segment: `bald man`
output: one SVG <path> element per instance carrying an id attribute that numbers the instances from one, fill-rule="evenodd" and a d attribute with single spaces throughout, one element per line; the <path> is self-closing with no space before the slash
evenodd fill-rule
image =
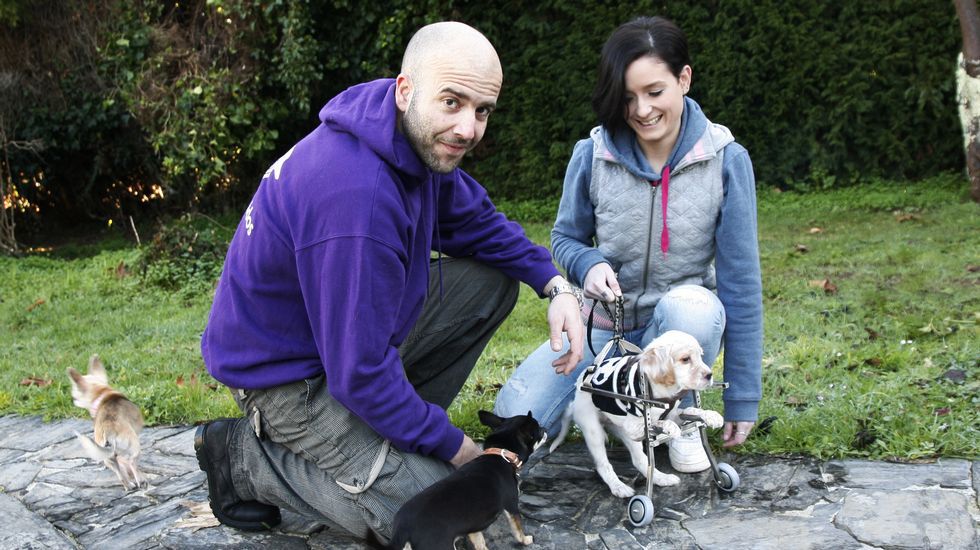
<path id="1" fill-rule="evenodd" d="M 502 71 L 495 49 L 481 33 L 463 24 L 446 22 L 425 26 L 409 41 L 399 77 L 356 85 L 332 99 L 320 112 L 321 124 L 274 163 L 265 174 L 233 237 L 202 341 L 202 354 L 209 373 L 230 388 L 245 417 L 214 421 L 197 429 L 194 449 L 207 478 L 211 509 L 222 524 L 255 531 L 277 525 L 282 507 L 362 537 L 372 531 L 387 539 L 393 515 L 404 501 L 483 451 L 450 421 L 446 412 L 490 338 L 514 306 L 520 280 L 551 301 L 547 311 L 553 349 L 561 351 L 563 331 L 572 345 L 556 363 L 556 369 L 571 368 L 581 359 L 583 333 L 576 291 L 558 273 L 547 250 L 530 242 L 519 226 L 496 212 L 483 187 L 456 166 L 482 138 L 502 86 Z"/>

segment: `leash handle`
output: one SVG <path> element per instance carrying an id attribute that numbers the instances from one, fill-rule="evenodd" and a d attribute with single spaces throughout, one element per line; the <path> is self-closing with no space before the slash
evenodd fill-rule
<path id="1" fill-rule="evenodd" d="M 615 311 L 610 310 L 609 306 L 604 302 L 595 300 L 589 315 L 587 326 L 588 345 L 595 358 L 593 364 L 598 365 L 607 357 L 613 346 L 618 347 L 619 355 L 633 355 L 642 353 L 641 349 L 624 338 L 623 323 L 625 316 L 624 297 L 618 296 L 615 300 L 614 305 Z M 613 336 L 606 344 L 599 353 L 596 353 L 592 343 L 593 317 L 595 307 L 600 304 L 605 309 L 613 322 Z"/>

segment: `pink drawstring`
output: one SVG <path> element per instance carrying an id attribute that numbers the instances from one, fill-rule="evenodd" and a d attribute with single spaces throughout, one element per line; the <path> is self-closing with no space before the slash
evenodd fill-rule
<path id="1" fill-rule="evenodd" d="M 662 202 L 662 220 L 663 222 L 661 238 L 661 250 L 665 258 L 669 247 L 669 232 L 667 222 L 668 200 L 670 173 L 670 165 L 664 165 L 662 172 L 662 177 L 659 183 L 661 188 Z M 657 182 L 652 181 L 650 182 L 653 187 L 659 186 Z"/>

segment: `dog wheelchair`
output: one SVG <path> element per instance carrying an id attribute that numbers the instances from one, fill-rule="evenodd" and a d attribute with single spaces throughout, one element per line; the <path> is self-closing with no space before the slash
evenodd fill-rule
<path id="1" fill-rule="evenodd" d="M 651 523 L 654 517 L 653 494 L 653 472 L 655 468 L 654 448 L 672 437 L 654 424 L 670 410 L 674 403 L 652 398 L 653 391 L 648 380 L 644 376 L 639 396 L 631 396 L 594 387 L 590 384 L 582 383 L 582 391 L 605 397 L 634 403 L 642 409 L 645 433 L 645 449 L 648 459 L 646 478 L 646 494 L 638 494 L 631 497 L 627 505 L 627 516 L 633 527 L 642 527 Z M 723 492 L 734 492 L 740 485 L 739 474 L 730 464 L 716 460 L 708 442 L 707 425 L 699 416 L 680 414 L 680 436 L 698 430 L 703 448 L 709 460 L 715 486 Z M 613 337 L 596 356 L 591 369 L 603 362 L 615 346 L 622 356 L 639 354 L 643 351 L 623 338 L 622 321 L 624 317 L 623 297 L 617 297 L 615 315 L 603 304 L 613 321 L 614 326 Z M 695 408 L 701 408 L 700 391 L 692 390 Z M 710 390 L 727 388 L 729 384 L 717 381 L 710 386 Z M 591 315 L 588 329 L 591 333 Z"/>

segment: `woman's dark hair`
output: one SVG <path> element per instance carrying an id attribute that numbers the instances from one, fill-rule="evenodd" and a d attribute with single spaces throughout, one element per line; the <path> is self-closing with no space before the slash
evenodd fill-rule
<path id="1" fill-rule="evenodd" d="M 646 56 L 655 56 L 666 64 L 675 77 L 679 77 L 685 65 L 690 65 L 687 40 L 682 30 L 669 19 L 658 17 L 641 17 L 623 24 L 612 33 L 603 46 L 598 71 L 598 76 L 592 98 L 592 106 L 601 124 L 614 135 L 627 127 L 624 114 L 626 102 L 625 95 L 625 73 L 629 65 L 637 59 Z"/>

